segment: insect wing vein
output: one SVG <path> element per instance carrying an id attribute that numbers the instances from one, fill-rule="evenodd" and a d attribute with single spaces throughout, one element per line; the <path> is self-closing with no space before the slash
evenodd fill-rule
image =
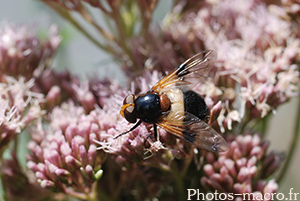
<path id="1" fill-rule="evenodd" d="M 174 70 L 167 75 L 154 85 L 151 89 L 151 91 L 161 94 L 165 92 L 174 87 L 185 88 L 188 86 L 191 88 L 198 82 L 194 80 L 200 79 L 199 78 L 207 76 L 213 65 L 216 60 L 217 56 L 216 52 L 212 50 L 208 50 L 200 53 L 190 58 L 180 65 Z"/>
<path id="2" fill-rule="evenodd" d="M 162 120 L 156 124 L 166 130 L 172 134 L 193 144 L 198 147 L 209 151 L 218 152 L 223 152 L 228 151 L 229 147 L 227 143 L 223 137 L 207 124 L 201 120 L 197 117 L 189 113 L 185 112 L 185 114 L 178 114 L 172 119 L 168 119 L 166 115 Z"/>

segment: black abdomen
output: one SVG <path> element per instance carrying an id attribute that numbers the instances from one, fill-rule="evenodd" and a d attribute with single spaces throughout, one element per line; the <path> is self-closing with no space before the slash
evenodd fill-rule
<path id="1" fill-rule="evenodd" d="M 184 105 L 185 111 L 190 113 L 196 116 L 200 119 L 205 121 L 206 117 L 209 113 L 209 110 L 204 100 L 200 95 L 193 91 L 189 90 L 190 91 L 185 91 L 183 92 L 184 96 Z"/>

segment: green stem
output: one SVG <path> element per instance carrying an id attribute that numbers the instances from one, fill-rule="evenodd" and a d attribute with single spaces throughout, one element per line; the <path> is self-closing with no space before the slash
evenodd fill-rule
<path id="1" fill-rule="evenodd" d="M 123 51 L 129 58 L 129 59 L 132 63 L 132 67 L 135 72 L 138 70 L 138 67 L 136 63 L 133 55 L 130 49 L 127 45 L 127 41 L 131 37 L 126 34 L 126 27 L 122 17 L 120 14 L 120 10 L 119 7 L 113 4 L 111 4 L 111 8 L 113 15 L 113 19 L 115 23 L 117 31 L 118 31 L 118 39 L 117 43 Z"/>
<path id="2" fill-rule="evenodd" d="M 277 178 L 278 185 L 280 183 L 286 174 L 290 164 L 292 161 L 293 157 L 295 153 L 295 149 L 297 148 L 298 141 L 300 133 L 300 96 L 298 96 L 298 104 L 297 113 L 294 130 L 293 136 L 292 140 L 291 145 L 288 151 L 287 158 L 281 171 Z"/>
<path id="3" fill-rule="evenodd" d="M 179 169 L 181 170 L 182 168 L 178 168 L 174 162 L 175 161 L 172 161 L 173 165 L 169 164 L 167 165 L 162 163 L 154 158 L 152 159 L 156 161 L 152 161 L 152 163 L 143 162 L 142 165 L 145 166 L 156 168 L 163 171 L 164 172 L 168 172 L 166 173 L 171 174 L 174 176 L 174 180 L 178 196 L 178 200 L 184 200 L 186 199 L 184 191 L 184 184 L 183 179 L 187 170 L 187 168 L 186 164 L 182 171 L 179 171 Z M 189 159 L 188 162 L 190 163 Z M 153 165 L 154 164 L 156 165 Z"/>
<path id="4" fill-rule="evenodd" d="M 186 198 L 184 191 L 185 188 L 184 187 L 183 177 L 178 170 L 178 168 L 174 168 L 172 172 L 175 178 L 175 183 L 177 190 L 178 196 L 178 200 L 185 200 Z"/>
<path id="5" fill-rule="evenodd" d="M 99 190 L 98 188 L 98 193 L 101 200 L 110 201 L 114 201 L 114 198 L 113 198 L 107 194 L 107 192 L 101 188 Z"/>
<path id="6" fill-rule="evenodd" d="M 88 194 L 87 196 L 85 193 L 83 193 L 70 190 L 67 190 L 66 193 L 71 196 L 82 200 L 89 200 Z"/>
<path id="7" fill-rule="evenodd" d="M 98 198 L 97 193 L 98 195 L 97 190 L 98 182 L 97 181 L 92 184 L 91 192 L 88 196 L 89 200 L 92 201 L 98 201 Z"/>
<path id="8" fill-rule="evenodd" d="M 3 196 L 4 200 L 7 200 L 7 195 L 5 194 L 7 194 L 6 190 L 6 186 L 5 186 L 6 184 L 4 178 L 3 172 L 1 171 L 0 174 L 0 181 L 1 179 L 0 183 L 2 194 L 2 198 Z M 0 161 L 0 168 L 1 170 L 3 169 L 3 165 L 1 164 L 4 164 L 4 160 L 1 156 Z M 0 195 L 0 199 L 1 201 L 1 197 Z"/>
<path id="9" fill-rule="evenodd" d="M 82 10 L 78 10 L 78 14 L 79 12 L 83 18 L 92 25 L 100 32 L 103 37 L 110 41 L 112 41 L 117 42 L 116 38 L 111 34 L 105 30 L 98 24 L 96 22 L 91 14 L 92 13 L 89 13 L 87 9 L 80 9 Z"/>
<path id="10" fill-rule="evenodd" d="M 192 155 L 193 157 L 193 149 L 191 149 L 190 152 L 190 156 L 187 157 L 184 161 L 184 167 L 182 169 L 181 173 L 181 177 L 184 178 L 189 168 L 193 158 Z"/>
<path id="11" fill-rule="evenodd" d="M 158 1 L 156 0 L 155 0 L 151 2 L 149 6 L 148 6 L 146 2 L 142 1 L 138 1 L 139 7 L 141 12 L 142 20 L 142 27 L 140 31 L 140 35 L 143 35 L 143 38 L 147 39 L 149 34 L 149 28 L 152 20 L 152 16 Z"/>
<path id="12" fill-rule="evenodd" d="M 74 26 L 81 32 L 91 41 L 97 46 L 101 49 L 107 51 L 112 48 L 107 48 L 109 47 L 105 46 L 98 41 L 81 26 L 71 15 L 68 11 L 62 8 L 61 7 L 47 1 L 43 1 L 43 3 L 44 3 L 55 11 L 62 17 L 68 21 Z"/>
<path id="13" fill-rule="evenodd" d="M 121 172 L 120 179 L 118 182 L 118 184 L 115 188 L 113 192 L 113 196 L 114 200 L 118 200 L 121 193 L 122 187 L 123 189 L 127 180 L 128 182 L 127 178 L 128 180 L 127 176 L 128 178 L 128 174 Z"/>
<path id="14" fill-rule="evenodd" d="M 267 131 L 266 133 L 268 126 L 268 121 L 269 123 L 268 119 L 269 120 L 268 116 L 269 118 L 269 113 L 268 115 L 262 118 L 261 121 L 261 135 L 263 139 L 265 138 Z"/>

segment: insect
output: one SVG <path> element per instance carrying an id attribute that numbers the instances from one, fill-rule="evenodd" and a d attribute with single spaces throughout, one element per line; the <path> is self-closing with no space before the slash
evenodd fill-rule
<path id="1" fill-rule="evenodd" d="M 217 57 L 216 51 L 209 50 L 197 54 L 187 60 L 155 84 L 149 91 L 138 96 L 131 94 L 125 97 L 120 113 L 129 123 L 136 123 L 131 129 L 115 137 L 115 139 L 134 130 L 136 128 L 143 122 L 153 124 L 154 132 L 154 137 L 158 136 L 157 129 L 157 125 L 170 133 L 180 138 L 189 142 L 202 149 L 215 152 L 224 152 L 228 150 L 229 146 L 222 136 L 207 124 L 210 117 L 210 112 L 203 98 L 191 89 L 198 82 L 200 77 L 207 76 L 211 68 Z M 149 135 L 145 141 L 148 139 Z"/>

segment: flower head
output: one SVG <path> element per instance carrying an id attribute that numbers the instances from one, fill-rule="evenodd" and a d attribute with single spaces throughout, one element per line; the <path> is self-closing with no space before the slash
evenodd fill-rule
<path id="1" fill-rule="evenodd" d="M 83 193 L 83 196 L 93 192 L 95 183 L 101 177 L 102 173 L 101 166 L 105 160 L 105 154 L 98 151 L 94 140 L 99 140 L 101 129 L 98 121 L 93 114 L 93 112 L 87 115 L 82 107 L 75 106 L 73 102 L 68 102 L 59 107 L 54 108 L 50 116 L 49 115 L 50 123 L 47 129 L 43 127 L 42 123 L 40 121 L 31 132 L 33 139 L 28 145 L 28 149 L 32 152 L 28 157 L 28 166 L 35 174 L 41 186 L 45 188 L 55 189 L 68 194 L 77 193 Z"/>
<path id="2" fill-rule="evenodd" d="M 98 149 L 102 149 L 111 154 L 118 155 L 129 161 L 142 161 L 156 154 L 164 152 L 169 152 L 169 154 L 177 158 L 182 154 L 186 154 L 184 148 L 186 148 L 186 143 L 182 140 L 177 139 L 176 137 L 161 128 L 157 128 L 158 132 L 158 139 L 153 138 L 154 135 L 153 124 L 148 124 L 143 122 L 136 128 L 132 131 L 124 135 L 121 134 L 128 131 L 136 124 L 131 124 L 124 118 L 120 115 L 120 111 L 124 97 L 129 94 L 139 94 L 144 93 L 150 89 L 160 78 L 160 74 L 156 70 L 151 75 L 147 70 L 144 77 L 137 77 L 137 81 L 132 83 L 132 87 L 130 91 L 122 90 L 120 94 L 115 94 L 106 98 L 103 108 L 95 109 L 101 118 L 98 117 L 100 124 L 107 122 L 105 126 L 100 127 L 106 130 L 105 136 L 102 133 L 101 141 L 98 142 L 99 146 Z"/>
<path id="3" fill-rule="evenodd" d="M 262 1 L 248 1 L 231 0 L 227 1 L 205 1 L 192 8 L 187 4 L 177 4 L 171 13 L 167 16 L 159 35 L 154 31 L 151 35 L 151 40 L 133 38 L 132 47 L 138 60 L 144 57 L 144 63 L 151 61 L 157 65 L 150 70 L 170 71 L 186 59 L 199 52 L 206 49 L 214 49 L 218 54 L 218 58 L 205 82 L 193 89 L 204 96 L 211 108 L 221 99 L 223 110 L 221 118 L 228 123 L 218 123 L 220 128 L 215 128 L 224 132 L 231 129 L 234 124 L 247 125 L 248 120 L 259 119 L 274 111 L 278 106 L 296 95 L 296 85 L 299 80 L 299 70 L 295 67 L 300 58 L 299 52 L 300 48 L 299 31 L 294 29 L 294 23 L 281 17 L 278 13 L 270 12 L 269 8 L 275 5 L 269 5 Z"/>
<path id="4" fill-rule="evenodd" d="M 263 194 L 268 193 L 273 193 L 277 191 L 278 187 L 274 179 L 269 181 L 268 179 L 278 167 L 282 158 L 279 154 L 272 153 L 267 153 L 268 142 L 262 142 L 259 135 L 239 135 L 231 140 L 230 145 L 230 151 L 224 154 L 219 154 L 219 156 L 215 156 L 211 153 L 207 153 L 206 157 L 206 163 L 203 168 L 205 175 L 201 180 L 202 185 L 208 190 L 218 190 L 218 192 L 222 192 L 238 194 L 249 193 L 259 193 Z M 234 199 L 238 200 L 239 195 Z"/>
<path id="5" fill-rule="evenodd" d="M 43 95 L 32 91 L 32 87 L 34 83 L 34 80 L 25 81 L 25 78 L 21 77 L 18 81 L 12 77 L 7 76 L 2 78 L 4 82 L 0 84 L 0 150 L 1 156 L 3 151 L 11 140 L 13 140 L 17 134 L 18 134 L 34 120 L 42 116 L 43 112 L 40 107 L 40 103 L 43 102 Z"/>
<path id="6" fill-rule="evenodd" d="M 150 28 L 152 13 L 158 1 L 106 1 L 42 0 L 48 5 L 69 20 L 99 47 L 111 53 L 122 62 L 121 66 L 131 82 L 129 90 L 113 81 L 101 81 L 97 79 L 81 82 L 69 72 L 63 73 L 47 68 L 49 59 L 55 51 L 60 41 L 57 31 L 45 41 L 39 40 L 26 29 L 19 41 L 16 31 L 12 31 L 12 47 L 5 43 L 0 49 L 0 64 L 9 63 L 3 69 L 14 77 L 25 74 L 24 88 L 31 86 L 31 77 L 35 77 L 34 91 L 44 94 L 46 100 L 42 105 L 36 93 L 19 93 L 14 87 L 8 87 L 9 79 L 1 74 L 0 81 L 4 80 L 5 92 L 0 101 L 0 121 L 1 143 L 5 142 L 10 127 L 14 133 L 21 131 L 25 124 L 38 116 L 40 110 L 32 110 L 31 115 L 26 115 L 29 100 L 33 100 L 47 110 L 46 114 L 37 120 L 29 130 L 32 138 L 28 145 L 29 152 L 27 165 L 32 171 L 41 187 L 50 189 L 85 200 L 94 200 L 112 195 L 114 199 L 133 198 L 138 200 L 171 199 L 184 200 L 184 191 L 191 186 L 202 187 L 203 192 L 211 191 L 260 194 L 276 192 L 278 187 L 274 178 L 274 173 L 281 161 L 281 154 L 267 152 L 268 143 L 262 141 L 259 135 L 251 135 L 246 133 L 253 133 L 250 122 L 258 125 L 260 120 L 296 94 L 296 85 L 299 80 L 299 71 L 297 67 L 300 57 L 299 22 L 298 7 L 294 0 L 275 1 L 278 5 L 263 1 L 251 0 L 246 2 L 238 0 L 175 1 L 172 10 L 166 17 L 160 28 Z M 209 123 L 216 131 L 224 132 L 231 148 L 227 153 L 219 154 L 207 153 L 159 128 L 157 138 L 153 139 L 153 124 L 142 123 L 131 132 L 127 132 L 134 126 L 121 117 L 120 111 L 124 97 L 129 94 L 138 95 L 147 91 L 163 76 L 190 57 L 206 49 L 214 49 L 218 54 L 218 58 L 208 76 L 192 89 L 202 96 L 211 111 Z M 101 11 L 109 20 L 107 26 L 102 26 L 91 14 L 90 6 Z M 85 28 L 85 24 L 94 27 L 105 40 L 99 41 Z M 83 25 L 76 20 L 79 15 L 88 22 Z M 16 65 L 11 61 L 17 61 L 22 65 Z M 10 97 L 18 97 L 11 102 Z M 235 200 L 242 199 L 236 195 Z"/>
<path id="7" fill-rule="evenodd" d="M 0 66 L 1 64 L 0 73 L 0 81 L 3 75 L 7 75 L 12 76 L 17 78 L 20 75 L 24 77 L 28 80 L 34 76 L 38 76 L 42 69 L 46 68 L 49 64 L 49 61 L 56 51 L 61 41 L 61 37 L 58 34 L 58 28 L 54 25 L 49 28 L 48 39 L 42 40 L 38 38 L 33 28 L 25 25 L 14 25 L 7 22 L 0 22 Z"/>
<path id="8" fill-rule="evenodd" d="M 53 198 L 55 195 L 48 191 L 40 187 L 35 181 L 31 181 L 33 177 L 31 177 L 24 172 L 23 168 L 20 163 L 19 163 L 17 158 L 16 153 L 12 153 L 12 158 L 8 160 L 6 160 L 3 165 L 2 163 L 1 169 L 3 174 L 4 189 L 6 193 L 6 198 L 9 200 L 27 200 L 38 201 L 44 199 L 48 199 L 51 197 Z"/>

